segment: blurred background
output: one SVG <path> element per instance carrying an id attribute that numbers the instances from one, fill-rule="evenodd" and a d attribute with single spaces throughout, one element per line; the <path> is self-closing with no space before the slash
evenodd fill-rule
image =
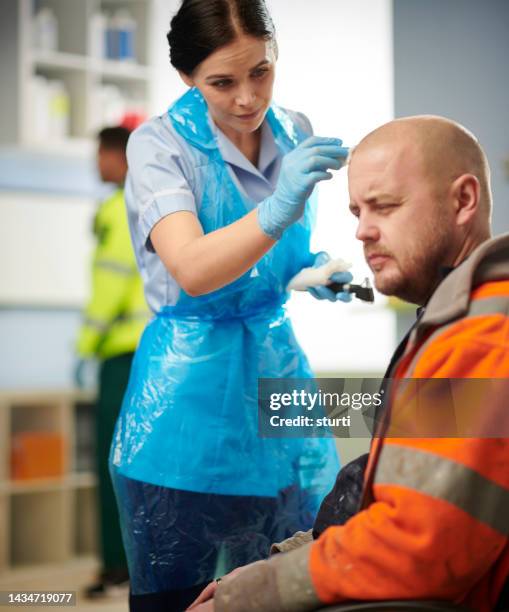
<path id="1" fill-rule="evenodd" d="M 110 194 L 114 187 L 101 182 L 96 167 L 97 132 L 106 125 L 130 125 L 165 110 L 186 89 L 170 65 L 165 34 L 179 0 L 1 0 L 0 5 L 0 538 L 0 590 L 11 588 L 80 590 L 97 570 L 93 418 L 96 372 L 92 363 L 87 364 L 79 390 L 73 380 L 77 362 L 76 341 L 90 290 L 91 259 L 94 246 L 92 227 L 98 203 Z M 509 230 L 509 82 L 506 71 L 509 54 L 509 2 L 501 0 L 267 0 L 278 32 L 279 53 L 274 100 L 280 105 L 306 113 L 318 135 L 341 137 L 347 145 L 354 145 L 367 132 L 394 117 L 428 113 L 441 114 L 461 122 L 476 134 L 488 155 L 492 170 L 495 234 Z M 375 304 L 318 304 L 304 294 L 291 298 L 290 307 L 297 334 L 319 376 L 376 376 L 381 375 L 399 338 L 412 321 L 413 309 L 378 296 Z M 360 281 L 369 274 L 354 236 L 355 222 L 349 215 L 345 170 L 320 188 L 318 221 L 313 247 L 352 262 L 354 277 Z M 343 462 L 360 453 L 368 442 L 357 439 L 337 442 Z M 106 604 L 79 603 L 79 609 L 128 610 L 124 600 Z"/>

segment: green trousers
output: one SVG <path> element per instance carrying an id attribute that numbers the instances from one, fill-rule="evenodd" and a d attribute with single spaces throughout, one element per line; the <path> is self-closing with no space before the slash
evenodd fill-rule
<path id="1" fill-rule="evenodd" d="M 108 460 L 114 429 L 128 383 L 131 364 L 134 353 L 129 353 L 104 360 L 101 364 L 99 374 L 99 384 L 95 423 L 96 427 L 96 453 L 98 484 L 98 523 L 100 539 L 100 552 L 103 572 L 112 573 L 127 571 L 127 563 L 122 541 L 116 500 L 109 473 Z"/>

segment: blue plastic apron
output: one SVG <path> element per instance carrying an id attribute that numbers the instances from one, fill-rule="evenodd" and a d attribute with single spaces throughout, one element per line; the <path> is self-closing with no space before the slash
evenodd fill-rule
<path id="1" fill-rule="evenodd" d="M 338 468 L 333 439 L 261 439 L 258 435 L 258 377 L 312 378 L 307 360 L 296 340 L 284 307 L 287 283 L 302 267 L 310 265 L 309 241 L 313 217 L 313 206 L 308 202 L 305 216 L 285 232 L 282 238 L 255 266 L 236 281 L 223 288 L 201 297 L 190 297 L 182 290 L 177 305 L 164 307 L 146 328 L 135 356 L 130 379 L 113 442 L 111 458 L 112 471 L 129 478 L 161 486 L 189 491 L 230 495 L 277 496 L 279 491 L 292 484 L 310 489 L 311 512 L 316 512 L 318 503 L 333 484 Z M 206 103 L 198 91 L 192 88 L 167 111 L 175 129 L 188 142 L 191 156 L 195 157 L 196 184 L 203 184 L 199 210 L 199 219 L 205 233 L 230 225 L 257 206 L 239 191 L 221 154 L 209 124 Z M 272 106 L 266 115 L 278 147 L 284 155 L 306 137 L 282 109 Z"/>

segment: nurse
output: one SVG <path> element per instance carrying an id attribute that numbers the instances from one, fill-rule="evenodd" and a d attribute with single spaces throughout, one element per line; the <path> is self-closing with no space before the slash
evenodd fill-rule
<path id="1" fill-rule="evenodd" d="M 267 555 L 270 544 L 311 526 L 319 504 L 333 482 L 339 465 L 332 439 L 263 439 L 258 436 L 258 378 L 311 378 L 313 374 L 295 338 L 285 308 L 287 282 L 303 267 L 313 265 L 316 258 L 308 249 L 313 218 L 312 191 L 317 182 L 331 178 L 330 170 L 342 167 L 347 151 L 338 139 L 313 137 L 308 119 L 271 103 L 277 53 L 274 26 L 262 0 L 185 0 L 172 20 L 168 35 L 171 62 L 190 89 L 163 115 L 147 122 L 132 134 L 127 150 L 129 171 L 125 194 L 132 237 L 148 303 L 155 315 L 145 330 L 133 364 L 130 381 L 113 440 L 110 462 L 131 578 L 130 611 L 184 610 L 213 577 Z M 323 287 L 313 288 L 313 296 L 333 300 L 346 298 Z M 346 272 L 333 279 L 346 282 L 352 277 Z"/>

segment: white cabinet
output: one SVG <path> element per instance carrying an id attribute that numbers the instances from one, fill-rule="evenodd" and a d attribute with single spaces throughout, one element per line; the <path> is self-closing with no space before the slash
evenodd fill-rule
<path id="1" fill-rule="evenodd" d="M 151 54 L 150 34 L 154 23 L 154 0 L 2 0 L 0 19 L 0 64 L 2 71 L 1 143 L 59 152 L 74 150 L 91 152 L 91 143 L 100 127 L 117 123 L 130 114 L 151 114 L 151 94 L 154 72 Z"/>

